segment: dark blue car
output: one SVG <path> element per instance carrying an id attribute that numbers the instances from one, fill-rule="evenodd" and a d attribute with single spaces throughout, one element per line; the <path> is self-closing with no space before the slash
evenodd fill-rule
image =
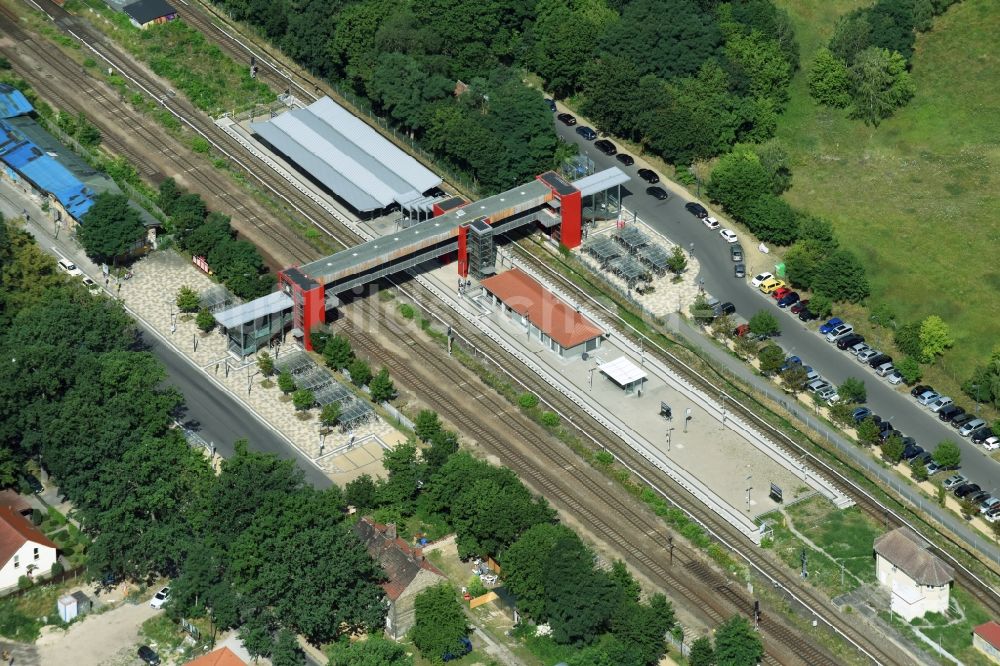
<path id="1" fill-rule="evenodd" d="M 819 331 L 820 333 L 824 334 L 828 333 L 835 328 L 840 325 L 844 323 L 840 318 L 834 317 L 824 324 L 820 326 Z"/>
<path id="2" fill-rule="evenodd" d="M 852 418 L 855 423 L 860 423 L 873 413 L 869 408 L 861 407 L 854 410 L 852 414 Z"/>
<path id="3" fill-rule="evenodd" d="M 798 293 L 793 291 L 787 294 L 780 299 L 779 299 L 777 304 L 779 308 L 785 308 L 794 304 L 799 301 L 800 297 Z"/>
<path id="4" fill-rule="evenodd" d="M 800 357 L 792 355 L 786 358 L 784 363 L 779 370 L 779 372 L 783 372 L 793 367 L 799 365 L 803 365 Z"/>
<path id="5" fill-rule="evenodd" d="M 460 640 L 463 648 L 460 650 L 460 654 L 454 654 L 450 652 L 446 652 L 442 657 L 442 661 L 447 662 L 456 659 L 458 659 L 472 651 L 472 643 L 468 637 L 462 637 Z"/>

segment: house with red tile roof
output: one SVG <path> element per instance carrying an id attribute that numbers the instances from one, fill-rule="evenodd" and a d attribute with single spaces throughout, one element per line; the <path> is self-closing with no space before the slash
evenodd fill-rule
<path id="1" fill-rule="evenodd" d="M 186 663 L 185 666 L 247 666 L 247 663 L 227 647 L 222 647 Z"/>
<path id="2" fill-rule="evenodd" d="M 993 663 L 1000 664 L 1000 624 L 992 620 L 974 628 L 973 633 L 973 647 L 980 651 L 990 659 Z"/>
<path id="3" fill-rule="evenodd" d="M 404 540 L 398 537 L 395 525 L 380 525 L 369 517 L 364 517 L 354 527 L 355 533 L 365 546 L 371 556 L 379 563 L 386 575 L 386 579 L 382 586 L 389 604 L 386 622 L 386 634 L 394 640 L 402 638 L 415 623 L 415 598 L 420 591 L 446 580 L 446 576 L 424 557 L 421 549 L 412 547 Z"/>
<path id="4" fill-rule="evenodd" d="M 0 590 L 16 586 L 20 577 L 49 574 L 53 565 L 57 560 L 57 546 L 17 511 L 9 506 L 0 506 Z"/>

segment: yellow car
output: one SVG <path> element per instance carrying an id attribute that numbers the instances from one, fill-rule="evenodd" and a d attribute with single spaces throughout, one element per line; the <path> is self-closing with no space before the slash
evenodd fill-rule
<path id="1" fill-rule="evenodd" d="M 760 291 L 765 294 L 770 294 L 778 289 L 787 286 L 782 280 L 772 278 L 764 281 L 759 287 Z"/>

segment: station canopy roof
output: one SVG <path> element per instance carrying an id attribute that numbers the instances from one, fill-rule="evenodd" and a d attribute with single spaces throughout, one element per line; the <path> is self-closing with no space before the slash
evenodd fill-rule
<path id="1" fill-rule="evenodd" d="M 405 207 L 423 198 L 423 193 L 440 185 L 443 180 L 358 118 L 329 98 L 325 96 L 303 109 L 290 110 L 268 121 L 251 124 L 251 129 L 357 211 L 364 212 L 383 209 L 395 203 Z"/>
<path id="2" fill-rule="evenodd" d="M 609 362 L 599 365 L 600 371 L 611 379 L 620 386 L 627 387 L 648 377 L 639 367 L 623 356 Z"/>
<path id="3" fill-rule="evenodd" d="M 281 312 L 292 307 L 292 299 L 282 291 L 276 291 L 259 298 L 215 314 L 216 321 L 225 328 L 231 328 L 253 321 L 258 318 Z"/>
<path id="4" fill-rule="evenodd" d="M 581 196 L 586 196 L 604 191 L 610 189 L 615 186 L 623 184 L 630 180 L 629 175 L 617 167 L 611 167 L 602 171 L 590 175 L 572 182 L 574 187 L 581 191 Z"/>

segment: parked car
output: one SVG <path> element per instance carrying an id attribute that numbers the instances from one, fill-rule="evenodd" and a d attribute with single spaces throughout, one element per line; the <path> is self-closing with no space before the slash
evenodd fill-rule
<path id="1" fill-rule="evenodd" d="M 944 468 L 932 459 L 929 463 L 926 464 L 926 469 L 929 476 L 932 476 L 944 470 Z"/>
<path id="2" fill-rule="evenodd" d="M 727 315 L 734 314 L 736 310 L 735 305 L 731 302 L 723 302 L 718 308 L 716 312 L 716 316 Z"/>
<path id="3" fill-rule="evenodd" d="M 783 372 L 793 367 L 802 365 L 801 358 L 795 355 L 793 355 L 786 358 L 783 365 L 779 368 L 779 372 Z"/>
<path id="4" fill-rule="evenodd" d="M 806 322 L 817 319 L 817 316 L 808 309 L 802 309 L 798 314 L 799 321 Z"/>
<path id="5" fill-rule="evenodd" d="M 862 352 L 870 348 L 867 344 L 861 341 L 847 347 L 846 351 L 852 355 L 856 356 Z"/>
<path id="6" fill-rule="evenodd" d="M 619 153 L 616 155 L 616 159 L 625 166 L 632 166 L 635 162 L 634 158 L 630 155 L 625 153 Z"/>
<path id="7" fill-rule="evenodd" d="M 650 184 L 658 183 L 660 180 L 657 174 L 650 169 L 640 168 L 637 172 L 640 178 Z M 687 210 L 694 212 L 691 208 L 692 205 L 697 206 L 702 210 L 706 210 L 698 204 L 692 204 L 690 203 L 686 205 Z M 707 216 L 707 211 L 704 212 Z"/>
<path id="8" fill-rule="evenodd" d="M 943 408 L 954 403 L 953 399 L 947 396 L 939 396 L 939 397 L 927 405 L 928 409 L 933 413 L 937 413 Z"/>
<path id="9" fill-rule="evenodd" d="M 736 327 L 733 332 L 734 337 L 742 337 L 749 333 L 749 324 L 744 323 Z"/>
<path id="10" fill-rule="evenodd" d="M 890 432 L 895 431 L 895 429 L 890 421 L 883 420 L 880 418 L 877 420 L 874 419 L 879 429 L 880 435 Z"/>
<path id="11" fill-rule="evenodd" d="M 782 298 L 793 291 L 787 287 L 780 287 L 772 292 L 770 296 L 776 300 L 780 300 Z"/>
<path id="12" fill-rule="evenodd" d="M 731 260 L 734 262 L 743 262 L 743 247 L 738 243 L 731 246 L 730 249 Z"/>
<path id="13" fill-rule="evenodd" d="M 967 478 L 960 474 L 954 474 L 946 479 L 941 483 L 946 490 L 950 490 L 959 486 L 967 482 Z"/>
<path id="14" fill-rule="evenodd" d="M 990 492 L 982 490 L 972 494 L 966 498 L 974 504 L 979 505 L 991 497 Z"/>
<path id="15" fill-rule="evenodd" d="M 566 125 L 571 126 L 576 125 L 577 121 L 575 117 L 571 114 L 567 113 L 561 113 L 557 115 L 557 119 Z"/>
<path id="16" fill-rule="evenodd" d="M 44 489 L 43 485 L 39 479 L 35 475 L 30 472 L 23 472 L 23 478 L 34 494 L 41 494 Z"/>
<path id="17" fill-rule="evenodd" d="M 594 145 L 598 150 L 606 155 L 611 156 L 617 154 L 617 149 L 614 144 L 610 141 L 606 139 L 602 139 L 595 142 Z"/>
<path id="18" fill-rule="evenodd" d="M 57 263 L 58 268 L 71 276 L 80 277 L 84 275 L 82 271 L 73 263 L 67 259 L 60 259 Z"/>
<path id="19" fill-rule="evenodd" d="M 778 300 L 777 304 L 779 308 L 785 308 L 797 302 L 800 298 L 798 292 L 791 292 L 787 293 Z"/>
<path id="20" fill-rule="evenodd" d="M 902 457 L 905 460 L 911 460 L 924 453 L 924 450 L 914 442 L 913 442 L 904 446 L 904 451 Z"/>
<path id="21" fill-rule="evenodd" d="M 702 218 L 703 223 L 711 230 L 716 230 L 720 228 L 720 224 L 719 220 L 709 214 L 708 216 Z"/>
<path id="22" fill-rule="evenodd" d="M 651 196 L 658 200 L 665 200 L 668 198 L 668 194 L 663 188 L 656 186 L 651 186 L 646 189 L 646 193 Z"/>
<path id="23" fill-rule="evenodd" d="M 898 370 L 895 369 L 885 377 L 890 385 L 897 385 L 903 382 L 903 376 Z"/>
<path id="24" fill-rule="evenodd" d="M 959 429 L 959 435 L 963 437 L 967 437 L 974 431 L 982 426 L 986 425 L 986 421 L 980 418 L 976 418 L 968 422 Z"/>
<path id="25" fill-rule="evenodd" d="M 976 444 L 980 444 L 989 438 L 995 435 L 995 434 L 991 427 L 987 426 L 983 426 L 974 431 L 970 436 L 970 440 Z"/>
<path id="26" fill-rule="evenodd" d="M 857 361 L 862 363 L 866 363 L 873 358 L 881 355 L 881 352 L 872 348 L 867 349 L 858 353 Z"/>
<path id="27" fill-rule="evenodd" d="M 738 279 L 744 279 L 746 276 L 746 267 L 744 263 L 738 263 L 734 265 L 734 277 Z"/>
<path id="28" fill-rule="evenodd" d="M 719 231 L 720 235 L 726 242 L 731 243 L 737 243 L 738 239 L 737 235 L 733 231 L 724 228 Z"/>
<path id="29" fill-rule="evenodd" d="M 760 284 L 759 289 L 763 294 L 769 294 L 776 290 L 785 286 L 783 281 L 774 278 L 770 278 Z"/>
<path id="30" fill-rule="evenodd" d="M 837 340 L 836 345 L 840 350 L 846 350 L 850 347 L 864 342 L 864 337 L 859 334 L 853 333 Z"/>
<path id="31" fill-rule="evenodd" d="M 761 286 L 765 282 L 774 278 L 773 274 L 769 272 L 764 272 L 755 276 L 750 282 L 751 286 L 756 288 Z"/>
<path id="32" fill-rule="evenodd" d="M 946 422 L 957 416 L 965 413 L 965 409 L 955 404 L 951 404 L 938 411 L 938 419 Z"/>
<path id="33" fill-rule="evenodd" d="M 876 374 L 880 377 L 885 377 L 894 371 L 895 369 L 891 362 L 887 361 L 879 365 L 875 369 Z"/>
<path id="34" fill-rule="evenodd" d="M 806 388 L 809 392 L 816 393 L 824 388 L 832 386 L 825 380 L 821 378 L 816 379 L 811 381 L 806 384 Z"/>
<path id="35" fill-rule="evenodd" d="M 598 135 L 596 131 L 591 128 L 587 126 L 580 126 L 576 128 L 576 133 L 585 139 L 591 141 L 597 138 Z"/>
<path id="36" fill-rule="evenodd" d="M 82 282 L 90 291 L 95 292 L 100 290 L 100 286 L 93 280 L 89 276 L 84 276 Z"/>
<path id="37" fill-rule="evenodd" d="M 830 319 L 824 324 L 820 326 L 819 331 L 820 333 L 825 335 L 838 326 L 842 325 L 844 322 L 839 318 L 835 317 Z"/>
<path id="38" fill-rule="evenodd" d="M 157 609 L 161 608 L 169 601 L 170 595 L 170 587 L 168 586 L 160 589 L 153 597 L 150 602 L 150 606 Z"/>
<path id="39" fill-rule="evenodd" d="M 885 354 L 880 354 L 876 356 L 869 359 L 867 363 L 872 369 L 876 369 L 886 363 L 892 361 L 892 359 L 889 355 Z"/>
<path id="40" fill-rule="evenodd" d="M 806 371 L 806 380 L 811 381 L 819 378 L 819 374 L 810 366 L 803 366 Z"/>
<path id="41" fill-rule="evenodd" d="M 981 487 L 975 483 L 964 483 L 953 490 L 955 496 L 962 499 L 971 495 L 974 493 L 981 491 Z"/>
<path id="42" fill-rule="evenodd" d="M 866 407 L 859 407 L 852 412 L 852 418 L 854 422 L 859 424 L 868 417 L 872 415 L 872 410 Z"/>
<path id="43" fill-rule="evenodd" d="M 917 402 L 920 404 L 925 406 L 928 405 L 941 396 L 933 390 L 928 390 L 921 394 L 917 398 Z"/>
<path id="44" fill-rule="evenodd" d="M 831 404 L 839 399 L 839 395 L 836 390 L 833 386 L 829 386 L 817 391 L 817 395 L 822 399 L 826 401 Z"/>
<path id="45" fill-rule="evenodd" d="M 1000 498 L 989 496 L 980 503 L 980 514 L 986 514 L 994 507 L 1000 506 Z"/>
<path id="46" fill-rule="evenodd" d="M 952 418 L 951 423 L 952 426 L 957 429 L 963 427 L 968 423 L 976 419 L 976 416 L 973 414 L 966 413 L 958 415 Z"/>
<path id="47" fill-rule="evenodd" d="M 793 314 L 799 314 L 802 310 L 806 309 L 811 299 L 801 299 L 791 306 L 790 311 Z"/>
<path id="48" fill-rule="evenodd" d="M 139 646 L 137 654 L 140 660 L 149 666 L 158 666 L 160 663 L 160 657 L 151 647 L 144 645 L 140 647 Z"/>
<path id="49" fill-rule="evenodd" d="M 911 465 L 916 463 L 918 461 L 924 465 L 928 465 L 933 459 L 931 453 L 926 451 L 917 456 L 911 461 Z"/>
<path id="50" fill-rule="evenodd" d="M 831 343 L 835 342 L 841 338 L 853 333 L 853 326 L 846 324 L 841 324 L 834 328 L 826 334 L 826 340 Z"/>
<path id="51" fill-rule="evenodd" d="M 910 392 L 911 396 L 916 397 L 920 396 L 923 393 L 929 390 L 933 390 L 931 386 L 927 385 L 916 385 Z"/>
<path id="52" fill-rule="evenodd" d="M 988 451 L 994 451 L 1000 449 L 1000 436 L 994 436 L 987 438 L 982 444 L 984 448 Z"/>
<path id="53" fill-rule="evenodd" d="M 558 109 L 554 100 L 550 98 L 545 98 L 545 102 L 551 112 L 554 112 Z"/>

